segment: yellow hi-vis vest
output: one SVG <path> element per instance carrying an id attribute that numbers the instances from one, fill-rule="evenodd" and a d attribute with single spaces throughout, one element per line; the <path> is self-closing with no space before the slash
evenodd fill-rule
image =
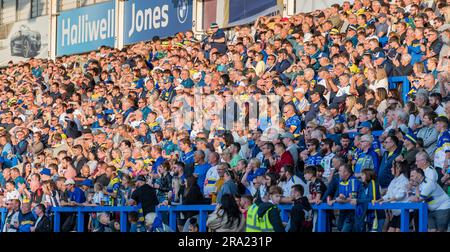
<path id="1" fill-rule="evenodd" d="M 259 207 L 255 204 L 254 204 L 250 206 L 247 212 L 246 227 L 246 232 L 262 232 L 260 226 L 259 219 L 257 215 L 257 214 Z"/>
<path id="2" fill-rule="evenodd" d="M 261 232 L 274 232 L 274 229 L 271 223 L 270 222 L 269 217 L 269 213 L 273 208 L 274 210 L 275 206 L 273 206 L 267 210 L 264 215 L 259 221 L 260 221 L 260 226 Z"/>

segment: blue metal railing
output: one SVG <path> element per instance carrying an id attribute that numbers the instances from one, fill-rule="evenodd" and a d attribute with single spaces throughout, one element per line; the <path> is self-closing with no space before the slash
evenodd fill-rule
<path id="1" fill-rule="evenodd" d="M 419 223 L 418 232 L 427 232 L 428 210 L 426 203 L 386 203 L 382 204 L 376 203 L 378 204 L 368 204 L 368 210 L 401 210 L 401 224 L 400 228 L 401 232 L 409 232 L 409 210 L 419 210 Z M 190 211 L 194 211 L 199 213 L 198 221 L 199 225 L 199 232 L 206 232 L 206 224 L 208 213 L 214 211 L 215 207 L 214 205 L 178 205 L 176 206 L 162 206 L 156 209 L 157 213 L 165 212 L 169 212 L 169 225 L 172 230 L 176 230 L 176 224 L 177 212 Z M 324 203 L 317 205 L 313 205 L 313 209 L 317 210 L 318 218 L 317 227 L 318 232 L 326 232 L 327 222 L 327 215 L 326 210 L 355 210 L 356 206 L 349 204 L 337 204 L 330 205 Z M 289 212 L 291 211 L 292 205 L 279 205 L 278 208 L 280 209 L 282 221 L 287 222 L 289 218 Z"/>
<path id="2" fill-rule="evenodd" d="M 389 77 L 388 80 L 389 85 L 389 89 L 397 89 L 398 87 L 398 83 L 402 83 L 402 98 L 404 103 L 406 103 L 409 91 L 410 91 L 410 83 L 406 76 L 398 76 L 394 77 Z"/>
<path id="3" fill-rule="evenodd" d="M 111 212 L 120 212 L 120 232 L 127 232 L 127 216 L 129 212 L 135 212 L 139 209 L 135 206 L 121 206 L 117 207 L 111 206 L 97 206 L 95 207 L 55 207 L 51 209 L 54 214 L 54 232 L 60 232 L 61 224 L 61 213 L 77 213 L 77 232 L 84 232 L 84 218 L 86 213 Z"/>
<path id="4" fill-rule="evenodd" d="M 77 214 L 77 232 L 84 232 L 84 218 L 86 213 L 111 212 L 120 212 L 120 232 L 127 232 L 127 216 L 129 212 L 135 212 L 139 209 L 135 206 L 122 206 L 118 207 L 108 206 L 98 206 L 96 207 L 56 207 L 51 209 L 54 214 L 54 232 L 60 232 L 61 224 L 61 213 L 73 213 Z M 426 203 L 388 203 L 380 204 L 368 204 L 368 210 L 401 210 L 400 223 L 400 228 L 401 232 L 409 232 L 409 210 L 418 210 L 419 223 L 418 232 L 427 232 L 428 211 L 428 207 Z M 161 206 L 156 209 L 157 215 L 167 211 L 169 215 L 169 225 L 172 230 L 177 230 L 177 213 L 187 211 L 198 212 L 199 232 L 207 232 L 206 224 L 209 213 L 215 210 L 216 205 L 179 205 L 175 206 Z M 354 210 L 355 206 L 348 204 L 340 204 L 336 203 L 330 206 L 324 203 L 317 205 L 313 205 L 313 209 L 317 211 L 318 217 L 317 228 L 318 232 L 325 232 L 327 225 L 327 215 L 326 210 Z M 289 219 L 289 213 L 293 205 L 284 204 L 277 207 L 280 209 L 282 221 L 286 223 Z M 7 208 L 0 208 L 1 216 L 1 227 L 2 229 L 5 222 L 7 212 Z"/>

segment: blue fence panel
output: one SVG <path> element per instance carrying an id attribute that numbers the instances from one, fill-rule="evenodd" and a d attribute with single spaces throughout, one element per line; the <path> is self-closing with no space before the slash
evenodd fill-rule
<path id="1" fill-rule="evenodd" d="M 134 212 L 138 211 L 138 207 L 134 206 L 121 206 L 117 207 L 113 206 L 99 206 L 95 207 L 55 207 L 51 209 L 54 213 L 54 232 L 60 232 L 61 224 L 60 217 L 61 213 L 77 213 L 77 232 L 84 232 L 84 217 L 85 213 L 111 212 L 120 212 L 120 226 L 121 232 L 127 232 L 127 214 L 130 212 Z"/>
<path id="2" fill-rule="evenodd" d="M 410 84 L 408 78 L 407 80 L 407 76 L 398 76 L 394 77 L 389 77 L 388 80 L 389 85 L 389 89 L 397 89 L 398 87 L 398 83 L 402 83 L 402 98 L 404 103 L 406 103 L 409 91 L 410 91 Z"/>
<path id="3" fill-rule="evenodd" d="M 368 210 L 386 210 L 401 209 L 401 232 L 409 232 L 409 210 L 419 210 L 419 223 L 418 232 L 427 232 L 428 209 L 426 203 L 386 203 L 382 204 L 376 203 L 378 204 L 368 204 Z M 163 206 L 156 209 L 157 213 L 165 212 L 169 212 L 169 225 L 172 230 L 176 230 L 176 212 L 193 211 L 199 212 L 199 232 L 206 232 L 207 213 L 214 211 L 215 207 L 214 205 L 181 205 L 179 206 Z M 355 210 L 356 206 L 349 204 L 336 204 L 330 205 L 324 203 L 317 205 L 313 205 L 313 209 L 318 211 L 317 221 L 317 228 L 318 232 L 326 232 L 327 222 L 327 215 L 326 210 Z M 292 205 L 279 205 L 280 212 L 282 221 L 286 223 L 289 219 L 289 212 L 291 211 Z"/>

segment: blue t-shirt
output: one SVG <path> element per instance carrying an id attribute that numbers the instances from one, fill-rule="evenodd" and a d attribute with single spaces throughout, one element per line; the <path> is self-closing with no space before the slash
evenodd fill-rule
<path id="1" fill-rule="evenodd" d="M 183 153 L 182 154 L 180 158 L 180 161 L 184 163 L 186 164 L 184 165 L 193 164 L 194 162 L 194 151 L 189 151 L 191 152 Z"/>
<path id="2" fill-rule="evenodd" d="M 355 199 L 357 198 L 357 194 L 360 189 L 362 185 L 361 181 L 354 177 L 355 176 L 350 176 L 347 181 L 345 181 L 341 179 L 339 181 L 339 188 L 337 197 L 339 194 L 343 194 L 347 199 L 351 194 L 353 196 L 351 197 Z"/>
<path id="3" fill-rule="evenodd" d="M 295 132 L 294 130 L 293 134 L 300 134 L 301 130 L 301 120 L 299 116 L 297 115 L 295 115 L 287 119 L 285 123 L 285 127 L 290 131 L 291 126 L 295 126 Z"/>
<path id="4" fill-rule="evenodd" d="M 211 167 L 211 165 L 207 163 L 199 165 L 195 165 L 194 170 L 194 174 L 198 174 L 197 180 L 197 184 L 198 184 L 202 192 L 203 192 L 205 179 L 206 179 L 206 174 Z"/>
<path id="5" fill-rule="evenodd" d="M 70 200 L 75 202 L 78 203 L 84 203 L 86 201 L 85 194 L 80 188 L 76 187 L 75 188 L 73 192 L 69 191 L 68 190 L 68 195 Z"/>
<path id="6" fill-rule="evenodd" d="M 321 163 L 322 157 L 319 153 L 315 153 L 317 154 L 308 157 L 305 161 L 305 165 L 320 165 Z"/>

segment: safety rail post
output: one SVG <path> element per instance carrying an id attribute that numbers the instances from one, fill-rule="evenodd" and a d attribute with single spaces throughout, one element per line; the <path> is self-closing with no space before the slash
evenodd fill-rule
<path id="1" fill-rule="evenodd" d="M 77 214 L 77 232 L 83 232 L 84 230 L 84 213 L 80 211 L 82 210 L 80 209 L 78 209 Z"/>
<path id="2" fill-rule="evenodd" d="M 428 205 L 426 204 L 421 204 L 419 207 L 419 228 L 418 226 L 419 232 L 427 232 L 428 230 Z"/>
<path id="3" fill-rule="evenodd" d="M 121 211 L 120 214 L 120 232 L 126 232 L 127 230 L 127 213 L 125 211 Z"/>
<path id="4" fill-rule="evenodd" d="M 400 231 L 403 232 L 409 232 L 409 209 L 401 209 L 401 214 L 400 219 L 401 217 L 400 224 Z"/>
<path id="5" fill-rule="evenodd" d="M 319 208 L 318 211 L 318 215 L 317 222 L 318 220 L 317 227 L 317 231 L 320 232 L 326 232 L 327 226 L 327 214 L 325 209 L 321 208 Z"/>
<path id="6" fill-rule="evenodd" d="M 7 216 L 7 212 L 8 212 L 6 208 L 1 208 L 1 217 L 0 230 L 3 230 L 3 226 L 5 225 L 5 221 Z"/>
<path id="7" fill-rule="evenodd" d="M 57 209 L 52 209 L 54 213 L 54 232 L 60 232 L 60 227 L 61 229 L 60 224 L 61 226 L 60 222 L 61 218 L 60 213 Z"/>
<path id="8" fill-rule="evenodd" d="M 199 215 L 199 231 L 201 232 L 205 232 L 207 231 L 206 226 L 207 219 L 208 215 L 208 212 L 205 210 L 200 210 Z"/>

